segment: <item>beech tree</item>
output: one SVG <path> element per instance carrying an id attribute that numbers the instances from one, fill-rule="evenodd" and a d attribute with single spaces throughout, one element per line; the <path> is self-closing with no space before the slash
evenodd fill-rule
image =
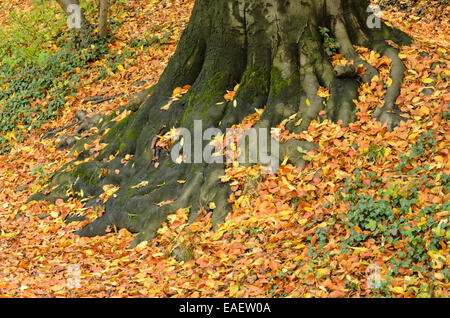
<path id="1" fill-rule="evenodd" d="M 313 119 L 320 121 L 327 119 L 334 122 L 341 120 L 345 126 L 355 120 L 353 100 L 358 98 L 357 90 L 362 82 L 369 82 L 377 73 L 376 69 L 364 62 L 355 51 L 354 45 L 367 47 L 389 57 L 392 61 L 391 77 L 393 82 L 387 89 L 383 107 L 379 107 L 373 116 L 393 129 L 402 119 L 395 103 L 402 84 L 404 67 L 397 55 L 397 50 L 385 41 L 390 40 L 399 45 L 408 44 L 410 40 L 404 33 L 385 24 L 369 25 L 374 17 L 366 0 L 196 0 L 190 21 L 181 38 L 175 53 L 156 86 L 140 108 L 113 126 L 102 141 L 108 144 L 94 160 L 79 165 L 70 173 L 60 172 L 53 179 L 53 185 L 61 184 L 51 195 L 63 195 L 69 185 L 76 192 L 83 190 L 84 197 L 94 196 L 87 204 L 98 204 L 96 198 L 102 193 L 104 185 L 113 184 L 121 187 L 105 204 L 105 214 L 76 233 L 85 236 L 105 235 L 107 228 L 125 228 L 138 234 L 133 244 L 152 239 L 165 218 L 180 208 L 190 207 L 190 220 L 195 220 L 200 207 L 212 212 L 213 225 L 222 222 L 231 208 L 227 201 L 231 186 L 220 182 L 219 177 L 225 174 L 223 164 L 208 164 L 202 163 L 176 164 L 167 151 L 155 148 L 155 137 L 165 133 L 173 127 L 184 127 L 193 131 L 194 120 L 201 120 L 204 128 L 217 127 L 224 131 L 259 108 L 265 109 L 256 127 L 261 128 L 273 128 L 288 117 L 295 116 L 285 127 L 294 133 L 306 130 Z M 364 74 L 358 75 L 355 69 L 337 70 L 330 65 L 323 29 L 336 42 L 335 49 L 355 65 L 363 64 L 366 69 Z M 302 166 L 302 155 L 297 149 L 299 145 L 304 149 L 312 149 L 316 146 L 295 140 L 280 145 L 279 159 L 287 156 L 291 163 Z M 174 88 L 191 85 L 190 90 L 166 110 L 161 109 L 170 99 Z M 224 94 L 238 83 L 240 85 L 232 102 L 225 102 Z M 320 86 L 326 87 L 331 95 L 326 102 L 316 94 Z M 133 158 L 125 165 L 120 161 L 131 154 Z M 207 205 L 212 201 L 216 207 L 211 211 Z M 169 204 L 158 206 L 159 202 L 172 200 Z M 301 125 L 293 126 L 298 119 L 303 119 Z M 81 153 L 79 158 L 85 158 L 89 153 Z M 157 153 L 158 165 L 153 161 Z M 115 160 L 109 161 L 111 155 L 115 156 Z M 183 184 L 176 180 L 187 180 Z"/>

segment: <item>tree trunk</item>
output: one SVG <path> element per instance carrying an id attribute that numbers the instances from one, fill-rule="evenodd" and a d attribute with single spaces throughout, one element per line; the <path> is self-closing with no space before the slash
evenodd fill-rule
<path id="1" fill-rule="evenodd" d="M 68 17 L 68 22 L 69 26 L 74 32 L 74 38 L 76 46 L 83 48 L 87 47 L 89 45 L 93 35 L 92 32 L 92 26 L 85 16 L 83 11 L 80 6 L 79 0 L 57 0 L 58 3 Z"/>
<path id="2" fill-rule="evenodd" d="M 108 26 L 109 6 L 109 0 L 100 0 L 99 17 L 99 21 L 98 34 L 99 38 L 104 38 L 108 36 Z"/>
<path id="3" fill-rule="evenodd" d="M 106 227 L 126 228 L 133 232 L 140 232 L 134 243 L 152 239 L 165 218 L 180 208 L 190 207 L 190 220 L 194 220 L 200 207 L 212 212 L 212 224 L 222 222 L 230 209 L 227 199 L 230 193 L 229 185 L 220 182 L 218 177 L 225 174 L 223 164 L 177 164 L 172 161 L 169 153 L 159 149 L 159 166 L 155 167 L 154 137 L 173 127 L 185 127 L 193 132 L 195 120 L 201 120 L 204 128 L 217 127 L 224 131 L 258 109 L 265 107 L 257 128 L 274 127 L 284 119 L 293 115 L 304 120 L 299 127 L 287 126 L 292 131 L 298 132 L 306 129 L 313 119 L 342 120 L 346 125 L 354 120 L 354 101 L 361 80 L 369 81 L 378 71 L 364 63 L 355 51 L 353 45 L 369 47 L 389 56 L 393 60 L 392 71 L 393 84 L 388 88 L 384 107 L 377 111 L 376 117 L 393 128 L 402 118 L 395 114 L 395 102 L 400 90 L 404 69 L 395 49 L 384 41 L 389 39 L 399 44 L 406 44 L 410 40 L 405 34 L 381 24 L 381 29 L 368 29 L 368 1 L 359 0 L 197 0 L 192 13 L 191 20 L 180 41 L 177 50 L 150 97 L 138 111 L 115 125 L 103 140 L 108 145 L 93 161 L 77 166 L 70 176 L 71 185 L 76 192 L 83 188 L 85 196 L 97 196 L 103 193 L 102 186 L 110 183 L 121 187 L 106 203 L 106 213 L 79 231 L 79 235 L 90 236 L 105 234 Z M 327 58 L 319 26 L 328 28 L 332 37 L 340 43 L 340 51 L 347 59 L 355 61 L 356 65 L 365 64 L 367 71 L 362 78 L 339 78 Z M 281 145 L 279 157 L 287 155 L 294 164 L 301 164 L 302 160 L 295 141 Z M 188 84 L 192 86 L 187 94 L 171 105 L 168 111 L 160 109 L 168 103 L 174 89 Z M 316 95 L 319 86 L 327 87 L 332 95 L 324 106 L 323 99 Z M 240 85 L 233 102 L 225 102 L 224 94 L 238 83 Z M 128 154 L 135 155 L 128 164 L 123 165 L 120 160 Z M 165 200 L 175 200 L 171 203 L 163 206 L 155 205 Z M 64 179 L 60 173 L 54 180 L 58 184 Z M 118 152 L 116 158 L 109 162 L 103 161 Z M 96 178 L 104 168 L 108 169 L 106 175 Z M 208 206 L 213 201 L 216 207 L 211 211 Z M 318 116 L 322 110 L 326 110 L 326 116 Z M 146 180 L 143 187 L 134 187 Z M 183 185 L 176 180 L 188 180 Z"/>

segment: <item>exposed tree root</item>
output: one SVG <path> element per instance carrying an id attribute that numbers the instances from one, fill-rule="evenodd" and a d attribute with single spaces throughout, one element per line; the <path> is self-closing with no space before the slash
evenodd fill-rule
<path id="1" fill-rule="evenodd" d="M 384 100 L 384 106 L 375 110 L 374 117 L 382 123 L 386 123 L 388 130 L 391 130 L 400 124 L 400 122 L 406 120 L 405 117 L 401 117 L 401 112 L 395 103 L 397 98 L 400 94 L 402 84 L 404 77 L 404 72 L 407 70 L 398 56 L 398 51 L 384 42 L 380 44 L 374 45 L 374 47 L 381 55 L 385 55 L 392 60 L 390 76 L 392 80 L 392 85 L 387 88 Z"/>
<path id="2" fill-rule="evenodd" d="M 190 23 L 183 35 L 175 54 L 150 97 L 138 111 L 115 125 L 102 141 L 109 144 L 94 161 L 78 165 L 70 175 L 62 173 L 55 176 L 53 184 L 64 184 L 78 192 L 82 188 L 85 195 L 95 197 L 87 203 L 95 205 L 104 185 L 113 184 L 121 187 L 106 203 L 106 213 L 79 231 L 80 235 L 91 236 L 105 234 L 108 227 L 125 228 L 139 233 L 134 243 L 152 239 L 167 216 L 180 208 L 191 207 L 190 221 L 194 220 L 200 208 L 209 211 L 208 203 L 214 202 L 216 207 L 212 212 L 213 225 L 222 222 L 229 210 L 229 186 L 219 182 L 219 176 L 225 175 L 224 164 L 209 164 L 203 163 L 175 164 L 167 151 L 159 151 L 155 165 L 155 136 L 174 127 L 184 127 L 194 133 L 194 120 L 202 120 L 203 129 L 216 126 L 223 131 L 238 123 L 257 108 L 266 108 L 255 128 L 271 128 L 293 115 L 304 121 L 296 128 L 291 121 L 286 127 L 293 132 L 299 132 L 307 129 L 312 120 L 341 120 L 345 126 L 355 120 L 353 99 L 357 99 L 357 90 L 361 82 L 369 82 L 378 71 L 361 59 L 354 49 L 354 45 L 364 45 L 375 49 L 392 59 L 392 85 L 386 93 L 385 106 L 375 112 L 375 117 L 392 128 L 400 121 L 394 104 L 400 91 L 404 68 L 395 50 L 384 41 L 389 39 L 404 44 L 408 37 L 392 29 L 370 30 L 366 25 L 368 3 L 364 1 L 336 0 L 307 0 L 299 2 L 276 0 L 222 0 L 213 2 L 200 0 L 196 3 Z M 328 27 L 340 45 L 340 52 L 356 65 L 363 64 L 368 71 L 360 78 L 353 76 L 337 76 L 326 55 L 323 40 L 318 31 L 319 26 Z M 292 141 L 281 145 L 280 154 L 275 154 L 281 162 L 286 155 L 292 163 L 303 167 L 305 163 L 298 149 L 311 150 L 315 145 L 302 141 Z M 168 101 L 174 88 L 188 84 L 192 86 L 188 93 L 165 110 L 160 110 Z M 223 96 L 239 82 L 240 86 L 233 102 L 225 102 Z M 316 95 L 320 86 L 326 87 L 332 96 L 327 100 Z M 200 154 L 206 143 L 192 147 L 194 157 Z M 91 177 L 106 167 L 108 174 L 99 179 Z M 125 165 L 120 162 L 127 154 L 135 156 Z M 106 159 L 117 154 L 112 162 Z M 135 186 L 147 180 L 143 187 Z"/>

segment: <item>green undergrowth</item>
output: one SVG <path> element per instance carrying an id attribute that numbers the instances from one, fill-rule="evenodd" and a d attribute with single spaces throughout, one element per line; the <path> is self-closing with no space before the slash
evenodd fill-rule
<path id="1" fill-rule="evenodd" d="M 346 180 L 344 188 L 339 194 L 341 201 L 351 204 L 348 213 L 340 217 L 350 231 L 350 236 L 344 240 L 342 246 L 344 250 L 360 246 L 369 239 L 374 239 L 382 246 L 389 245 L 395 252 L 395 256 L 390 259 L 391 276 L 399 275 L 399 269 L 408 269 L 425 274 L 431 267 L 436 266 L 435 260 L 429 261 L 428 253 L 439 252 L 450 240 L 450 218 L 447 216 L 443 218 L 439 217 L 439 212 L 450 211 L 450 203 L 446 202 L 442 204 L 426 204 L 420 201 L 420 193 L 425 190 L 440 187 L 448 193 L 450 176 L 444 173 L 431 172 L 428 165 L 423 166 L 419 163 L 436 152 L 436 142 L 433 135 L 433 130 L 423 134 L 407 154 L 402 154 L 398 164 L 395 168 L 395 177 L 390 180 L 384 180 L 374 172 L 366 174 L 364 178 L 359 171 Z M 446 279 L 450 279 L 450 273 L 443 268 L 442 272 Z M 368 156 L 374 158 L 369 152 Z"/>
<path id="2" fill-rule="evenodd" d="M 32 60 L 24 66 L 15 67 L 11 69 L 6 65 L 0 66 L 0 145 L 2 152 L 9 151 L 14 142 L 23 140 L 22 129 L 28 130 L 39 127 L 47 121 L 56 119 L 59 110 L 63 108 L 67 96 L 73 95 L 80 82 L 80 78 L 92 62 L 98 60 L 108 52 L 107 43 L 103 42 L 98 42 L 80 51 L 72 49 L 71 45 L 67 44 L 55 52 L 44 57 L 44 64 Z"/>
<path id="3" fill-rule="evenodd" d="M 112 51 L 108 48 L 109 40 L 93 39 L 91 45 L 84 49 L 75 49 L 72 40 L 70 31 L 66 25 L 66 18 L 56 3 L 49 4 L 45 1 L 33 0 L 29 12 L 23 8 L 12 8 L 5 23 L 0 26 L 0 153 L 9 152 L 15 143 L 23 141 L 25 132 L 39 127 L 50 120 L 55 120 L 65 104 L 68 96 L 75 94 L 83 75 L 95 61 L 103 60 L 98 70 L 98 80 L 104 79 L 125 65 L 125 61 L 133 55 L 132 50 Z M 90 4 L 84 1 L 82 7 L 88 17 L 94 21 L 98 12 L 98 4 Z M 122 23 L 119 19 L 111 18 L 110 22 L 111 34 L 117 31 Z M 122 1 L 113 1 L 114 6 Z"/>
<path id="4" fill-rule="evenodd" d="M 62 13 L 56 5 L 50 5 L 38 0 L 32 0 L 30 11 L 19 7 L 7 8 L 10 9 L 7 17 L 0 27 L 0 63 L 2 70 L 6 69 L 11 70 L 17 67 L 23 67 L 29 64 L 37 64 L 41 66 L 45 64 L 47 55 L 52 45 L 60 41 L 63 35 L 62 32 L 65 23 Z"/>
<path id="5" fill-rule="evenodd" d="M 386 276 L 375 291 L 377 295 L 384 297 L 391 295 L 391 280 L 404 275 L 404 270 L 411 270 L 414 274 L 425 276 L 433 270 L 438 270 L 445 283 L 450 282 L 450 271 L 445 267 L 446 260 L 442 257 L 450 240 L 450 217 L 447 212 L 450 211 L 450 202 L 445 202 L 437 204 L 423 200 L 431 193 L 448 193 L 450 186 L 450 176 L 444 172 L 437 173 L 426 163 L 437 153 L 437 142 L 433 131 L 428 131 L 420 136 L 414 145 L 399 157 L 398 161 L 390 169 L 390 176 L 386 178 L 374 171 L 356 169 L 346 180 L 342 188 L 338 190 L 335 205 L 346 206 L 345 211 L 329 218 L 327 226 L 319 227 L 306 238 L 310 241 L 308 255 L 314 266 L 319 266 L 322 259 L 330 253 L 325 248 L 333 235 L 333 224 L 340 223 L 347 229 L 348 234 L 340 239 L 340 251 L 344 254 L 351 254 L 369 248 L 374 256 L 378 253 L 389 253 L 386 263 L 388 269 Z M 384 161 L 384 146 L 373 145 L 364 154 L 370 162 Z M 418 287 L 413 285 L 414 293 L 424 298 L 432 294 L 433 283 Z M 320 219 L 312 221 L 310 227 L 317 227 L 317 223 L 324 220 Z M 296 206 L 300 200 L 293 199 L 291 203 Z M 329 209 L 333 205 L 327 204 L 322 207 Z M 313 236 L 317 243 L 313 246 Z M 352 288 L 350 280 L 348 288 Z"/>

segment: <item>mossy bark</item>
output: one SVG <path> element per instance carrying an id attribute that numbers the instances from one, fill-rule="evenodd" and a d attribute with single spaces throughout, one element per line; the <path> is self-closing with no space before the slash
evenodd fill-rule
<path id="1" fill-rule="evenodd" d="M 340 45 L 341 54 L 358 63 L 363 63 L 354 50 L 352 45 L 362 45 L 389 54 L 393 61 L 394 84 L 386 95 L 386 105 L 377 115 L 379 119 L 386 121 L 391 128 L 399 121 L 392 113 L 403 76 L 402 66 L 394 50 L 384 42 L 389 39 L 401 44 L 409 43 L 406 35 L 383 24 L 381 29 L 370 29 L 366 26 L 368 1 L 358 0 L 305 0 L 301 1 L 271 0 L 198 0 L 193 10 L 191 20 L 181 39 L 174 56 L 150 96 L 139 110 L 115 125 L 103 140 L 108 145 L 94 161 L 79 166 L 72 172 L 71 187 L 77 192 L 82 189 L 85 196 L 98 196 L 106 183 L 120 186 L 120 190 L 106 202 L 106 214 L 79 231 L 80 235 L 91 236 L 104 234 L 107 227 L 125 228 L 139 233 L 134 243 L 152 239 L 167 216 L 180 208 L 190 207 L 190 220 L 194 220 L 200 207 L 208 208 L 209 202 L 215 202 L 212 218 L 214 224 L 223 221 L 230 208 L 226 198 L 230 195 L 229 185 L 220 183 L 218 177 L 224 174 L 224 164 L 175 164 L 168 153 L 162 150 L 159 160 L 159 167 L 155 168 L 153 142 L 155 136 L 174 127 L 182 127 L 193 130 L 194 120 L 201 120 L 204 128 L 217 127 L 223 131 L 238 123 L 257 108 L 266 108 L 256 127 L 265 128 L 273 127 L 293 114 L 304 120 L 299 127 L 287 127 L 294 131 L 305 130 L 313 119 L 342 120 L 346 125 L 354 120 L 354 100 L 361 81 L 369 81 L 377 71 L 367 65 L 368 74 L 362 78 L 338 78 L 328 60 L 318 27 L 327 27 Z M 280 158 L 287 154 L 293 163 L 301 165 L 302 159 L 297 150 L 297 146 L 307 149 L 315 145 L 289 143 L 281 147 Z M 192 86 L 188 93 L 172 105 L 168 111 L 160 110 L 168 102 L 174 89 L 188 84 Z M 238 83 L 240 87 L 235 97 L 236 107 L 230 102 L 224 102 L 224 94 Z M 316 94 L 320 85 L 330 89 L 331 96 L 327 103 Z M 135 155 L 125 166 L 120 161 L 128 154 Z M 95 177 L 102 168 L 107 168 L 108 173 L 99 178 Z M 160 208 L 155 204 L 167 200 L 175 201 Z M 145 187 L 132 188 L 143 181 L 149 181 Z M 112 155 L 116 158 L 109 162 L 103 162 Z M 326 116 L 319 116 L 320 110 L 326 110 Z M 96 204 L 95 197 L 87 204 Z M 176 180 L 187 180 L 183 185 Z"/>

